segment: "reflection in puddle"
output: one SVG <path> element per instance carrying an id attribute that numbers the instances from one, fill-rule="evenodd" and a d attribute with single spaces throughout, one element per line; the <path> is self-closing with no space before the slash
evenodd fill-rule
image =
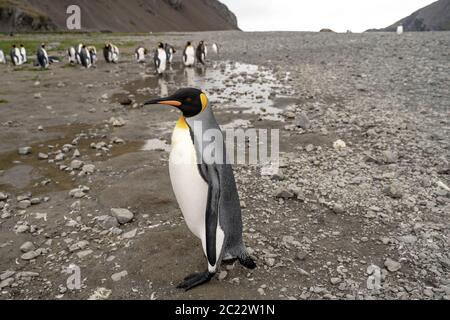
<path id="1" fill-rule="evenodd" d="M 210 66 L 187 68 L 176 62 L 161 78 L 154 75 L 147 75 L 136 81 L 128 83 L 124 88 L 127 93 L 135 95 L 137 102 L 142 103 L 150 98 L 167 96 L 181 87 L 195 87 L 200 88 L 206 92 L 215 108 L 226 109 L 230 111 L 238 109 L 246 113 L 260 115 L 262 119 L 277 121 L 281 120 L 280 114 L 282 110 L 274 106 L 273 98 L 293 95 L 293 89 L 288 85 L 289 75 L 281 75 L 279 80 L 275 74 L 267 68 L 255 65 L 232 62 L 215 62 Z M 116 95 L 116 100 L 120 99 L 122 95 Z"/>

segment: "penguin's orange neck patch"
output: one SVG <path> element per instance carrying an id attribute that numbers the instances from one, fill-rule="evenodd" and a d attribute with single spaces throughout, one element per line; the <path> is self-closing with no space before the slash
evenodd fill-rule
<path id="1" fill-rule="evenodd" d="M 189 128 L 185 118 L 184 116 L 181 116 L 178 121 L 176 125 L 176 128 L 181 129 L 187 129 Z"/>

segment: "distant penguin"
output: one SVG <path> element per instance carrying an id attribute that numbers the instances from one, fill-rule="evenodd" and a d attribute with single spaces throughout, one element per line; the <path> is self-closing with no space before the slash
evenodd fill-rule
<path id="1" fill-rule="evenodd" d="M 13 44 L 10 50 L 10 53 L 11 61 L 14 66 L 18 66 L 22 64 L 21 59 L 20 51 L 15 44 Z"/>
<path id="2" fill-rule="evenodd" d="M 135 58 L 138 63 L 145 63 L 145 59 L 146 57 L 147 51 L 144 47 L 140 46 L 135 51 Z"/>
<path id="3" fill-rule="evenodd" d="M 215 54 L 219 54 L 219 48 L 217 44 L 215 43 L 213 43 L 212 48 L 212 49 Z"/>
<path id="4" fill-rule="evenodd" d="M 77 60 L 76 51 L 74 47 L 70 47 L 70 49 L 69 47 L 67 52 L 68 58 L 68 60 L 70 64 L 76 64 L 77 62 Z"/>
<path id="5" fill-rule="evenodd" d="M 86 46 L 83 45 L 80 52 L 80 57 L 81 65 L 86 68 L 90 68 L 92 64 L 90 54 L 86 47 Z"/>
<path id="6" fill-rule="evenodd" d="M 194 66 L 195 62 L 195 50 L 191 42 L 187 42 L 187 44 L 184 50 L 183 57 L 183 62 L 185 66 L 189 67 Z"/>
<path id="7" fill-rule="evenodd" d="M 119 61 L 119 57 L 120 53 L 118 47 L 110 43 L 107 43 L 104 48 L 103 53 L 104 53 L 104 57 L 107 63 L 116 63 Z"/>
<path id="8" fill-rule="evenodd" d="M 90 57 L 92 67 L 93 66 L 95 66 L 97 61 L 97 50 L 95 46 L 89 46 L 86 48 L 88 52 Z"/>
<path id="9" fill-rule="evenodd" d="M 22 64 L 27 62 L 27 53 L 25 48 L 23 44 L 21 44 L 20 47 L 20 55 L 22 63 Z"/>
<path id="10" fill-rule="evenodd" d="M 6 64 L 6 58 L 3 51 L 0 49 L 0 64 Z"/>
<path id="11" fill-rule="evenodd" d="M 80 56 L 81 52 L 81 48 L 82 49 L 84 45 L 85 44 L 81 43 L 76 47 L 76 60 L 77 64 L 82 64 Z"/>
<path id="12" fill-rule="evenodd" d="M 45 44 L 43 44 L 38 48 L 37 53 L 37 59 L 39 66 L 43 69 L 47 69 L 49 65 L 49 60 L 47 52 L 45 48 Z"/>
<path id="13" fill-rule="evenodd" d="M 204 65 L 206 64 L 207 50 L 207 48 L 204 42 L 205 41 L 200 41 L 199 45 L 197 46 L 196 55 L 197 61 Z"/>
<path id="14" fill-rule="evenodd" d="M 167 60 L 167 56 L 166 52 L 162 43 L 159 43 L 157 49 L 155 50 L 154 57 L 154 62 L 156 70 L 158 74 L 158 75 L 162 75 L 166 69 Z"/>
<path id="15" fill-rule="evenodd" d="M 167 43 L 165 45 L 165 49 L 167 56 L 167 62 L 168 64 L 172 64 L 174 53 L 176 53 L 176 52 L 175 48 Z"/>
<path id="16" fill-rule="evenodd" d="M 226 159 L 225 140 L 222 132 L 215 118 L 207 97 L 202 91 L 192 88 L 185 88 L 178 91 L 170 97 L 148 101 L 145 105 L 159 104 L 177 107 L 182 113 L 172 135 L 172 147 L 169 159 L 169 167 L 170 177 L 174 193 L 187 225 L 191 232 L 201 240 L 203 251 L 207 259 L 207 271 L 188 276 L 176 288 L 188 290 L 210 281 L 218 271 L 223 260 L 238 260 L 245 268 L 254 269 L 256 265 L 244 245 L 242 234 L 243 229 L 240 202 L 232 167 Z M 208 131 L 214 134 L 214 159 L 210 159 L 211 151 L 211 141 L 203 138 L 203 134 Z"/>
<path id="17" fill-rule="evenodd" d="M 398 35 L 402 35 L 404 31 L 404 29 L 402 25 L 399 25 L 397 28 L 397 33 Z"/>

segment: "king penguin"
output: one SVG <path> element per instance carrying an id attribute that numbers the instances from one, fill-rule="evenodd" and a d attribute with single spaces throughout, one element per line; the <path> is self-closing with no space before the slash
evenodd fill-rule
<path id="1" fill-rule="evenodd" d="M 76 64 L 77 62 L 77 56 L 76 51 L 74 47 L 70 47 L 67 52 L 68 56 L 69 64 Z"/>
<path id="2" fill-rule="evenodd" d="M 6 64 L 6 58 L 4 54 L 3 50 L 0 49 L 0 64 Z"/>
<path id="3" fill-rule="evenodd" d="M 164 47 L 163 43 L 159 42 L 158 45 L 157 49 L 155 50 L 154 57 L 154 62 L 156 70 L 158 75 L 162 75 L 166 69 L 167 59 L 167 54 Z"/>
<path id="4" fill-rule="evenodd" d="M 23 64 L 27 62 L 27 53 L 25 48 L 23 44 L 21 44 L 20 47 L 20 55 L 22 63 Z"/>
<path id="5" fill-rule="evenodd" d="M 47 69 L 49 65 L 49 60 L 47 52 L 45 48 L 45 44 L 43 44 L 38 48 L 37 53 L 37 59 L 39 66 L 43 69 Z"/>
<path id="6" fill-rule="evenodd" d="M 11 61 L 15 67 L 16 66 L 21 65 L 20 51 L 15 44 L 13 44 L 10 50 L 10 53 Z"/>
<path id="7" fill-rule="evenodd" d="M 84 44 L 80 52 L 80 57 L 81 65 L 86 68 L 90 68 L 92 64 L 90 52 L 88 50 Z"/>
<path id="8" fill-rule="evenodd" d="M 165 49 L 167 57 L 167 62 L 168 64 L 172 64 L 174 53 L 175 55 L 176 51 L 174 47 L 167 43 L 165 45 Z"/>
<path id="9" fill-rule="evenodd" d="M 219 54 L 219 48 L 217 43 L 213 43 L 212 48 L 215 54 Z"/>
<path id="10" fill-rule="evenodd" d="M 186 291 L 210 281 L 217 272 L 223 260 L 231 260 L 238 259 L 241 264 L 247 268 L 253 269 L 257 266 L 250 256 L 244 244 L 242 236 L 242 221 L 240 203 L 232 167 L 226 159 L 225 145 L 222 132 L 215 118 L 207 97 L 201 90 L 189 88 L 179 90 L 170 97 L 148 101 L 144 105 L 162 104 L 178 108 L 182 113 L 173 133 L 172 138 L 172 148 L 169 161 L 170 178 L 175 195 L 187 225 L 191 232 L 201 240 L 203 250 L 207 260 L 207 271 L 186 277 L 177 287 Z M 215 133 L 214 149 L 217 156 L 212 159 L 202 151 L 212 146 L 203 142 L 202 135 L 206 131 Z"/>
<path id="11" fill-rule="evenodd" d="M 207 53 L 207 48 L 205 43 L 203 42 L 205 41 L 200 41 L 198 46 L 197 47 L 196 53 L 197 61 L 204 65 L 205 65 L 206 61 Z"/>
<path id="12" fill-rule="evenodd" d="M 191 42 L 187 42 L 186 46 L 184 50 L 183 57 L 183 62 L 186 67 L 190 67 L 194 66 L 195 62 L 195 50 Z"/>
<path id="13" fill-rule="evenodd" d="M 145 57 L 147 53 L 147 51 L 144 47 L 140 46 L 135 51 L 135 58 L 138 63 L 145 63 Z"/>

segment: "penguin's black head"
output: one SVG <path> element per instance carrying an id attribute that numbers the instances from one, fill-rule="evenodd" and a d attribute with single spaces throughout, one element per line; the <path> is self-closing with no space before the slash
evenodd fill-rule
<path id="1" fill-rule="evenodd" d="M 192 44 L 189 40 L 187 43 L 187 46 L 191 46 Z"/>
<path id="2" fill-rule="evenodd" d="M 12 48 L 16 48 L 16 45 L 14 44 L 13 43 Z"/>
<path id="3" fill-rule="evenodd" d="M 164 44 L 160 42 L 158 44 L 158 48 L 162 48 L 160 49 L 164 48 Z"/>
<path id="4" fill-rule="evenodd" d="M 43 48 L 45 48 L 46 44 L 44 43 L 42 43 L 41 46 Z"/>
<path id="5" fill-rule="evenodd" d="M 193 88 L 184 88 L 180 89 L 172 95 L 168 97 L 147 101 L 144 105 L 160 104 L 177 107 L 182 113 L 184 117 L 188 118 L 193 117 L 199 114 L 204 111 L 208 104 L 208 98 L 201 90 Z"/>

